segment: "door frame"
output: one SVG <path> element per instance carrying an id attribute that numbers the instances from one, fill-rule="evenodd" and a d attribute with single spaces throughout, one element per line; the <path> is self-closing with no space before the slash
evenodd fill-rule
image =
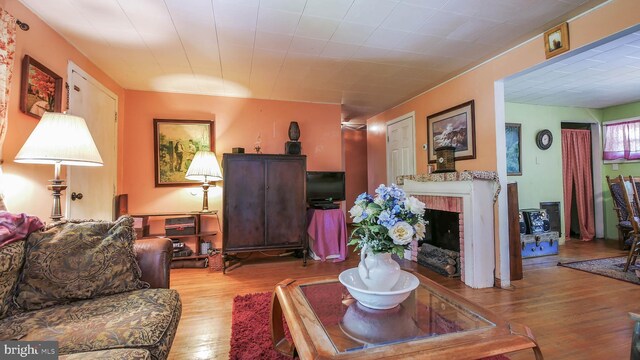
<path id="1" fill-rule="evenodd" d="M 604 214 L 603 179 L 603 161 L 596 161 L 596 159 L 600 159 L 602 155 L 602 127 L 601 123 L 593 119 L 585 119 L 583 120 L 563 120 L 560 122 L 569 123 L 581 123 L 590 125 L 591 139 L 591 147 L 592 151 L 591 155 L 592 171 L 592 182 L 594 194 L 594 208 L 595 236 L 597 238 L 605 238 Z M 567 214 L 564 214 L 564 203 L 562 209 L 565 219 Z M 565 234 L 566 239 L 569 239 L 569 234 Z"/>
<path id="2" fill-rule="evenodd" d="M 412 130 L 413 135 L 411 141 L 412 141 L 411 148 L 413 152 L 413 162 L 412 166 L 413 174 L 416 174 L 416 137 L 415 114 L 415 110 L 405 114 L 386 122 L 385 125 L 386 141 L 385 146 L 386 156 L 387 172 L 386 176 L 387 180 L 387 184 L 395 183 L 395 179 L 391 179 L 391 154 L 389 146 L 389 126 L 393 125 L 402 121 L 409 120 Z"/>
<path id="3" fill-rule="evenodd" d="M 67 110 L 69 110 L 71 101 L 72 91 L 70 82 L 71 82 L 72 73 L 75 72 L 87 81 L 98 88 L 109 96 L 113 98 L 115 102 L 115 107 L 116 113 L 113 137 L 114 141 L 114 147 L 116 162 L 115 170 L 112 176 L 113 190 L 113 195 L 117 194 L 118 182 L 118 166 L 117 162 L 118 158 L 118 152 L 119 140 L 118 135 L 119 115 L 119 99 L 118 95 L 109 89 L 100 82 L 90 75 L 71 60 L 69 60 L 67 68 L 67 83 L 69 83 L 67 103 Z M 66 191 L 65 217 L 69 218 L 70 213 L 71 193 Z M 69 188 L 72 184 L 72 172 L 69 172 L 67 167 L 67 177 L 66 181 Z M 111 206 L 111 213 L 114 214 L 114 203 L 112 200 L 109 205 Z"/>

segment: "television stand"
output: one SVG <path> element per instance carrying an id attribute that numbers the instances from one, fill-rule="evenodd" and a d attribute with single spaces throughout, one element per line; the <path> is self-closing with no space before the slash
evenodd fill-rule
<path id="1" fill-rule="evenodd" d="M 325 202 L 314 202 L 310 203 L 310 207 L 316 209 L 320 209 L 324 210 L 331 209 L 337 209 L 341 206 L 337 203 L 327 201 Z"/>

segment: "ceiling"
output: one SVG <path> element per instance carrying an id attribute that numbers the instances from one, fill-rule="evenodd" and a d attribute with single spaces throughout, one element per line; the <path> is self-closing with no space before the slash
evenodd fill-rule
<path id="1" fill-rule="evenodd" d="M 561 60 L 541 67 L 505 81 L 505 100 L 511 102 L 542 105 L 548 105 L 593 108 L 601 108 L 628 103 L 640 100 L 640 30 Z"/>
<path id="2" fill-rule="evenodd" d="M 343 120 L 359 121 L 400 103 L 576 14 L 605 0 L 271 0 L 20 0 L 123 87 L 127 89 L 342 104 Z"/>

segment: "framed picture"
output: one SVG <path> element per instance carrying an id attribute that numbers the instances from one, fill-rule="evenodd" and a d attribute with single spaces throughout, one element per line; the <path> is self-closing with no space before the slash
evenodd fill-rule
<path id="1" fill-rule="evenodd" d="M 507 175 L 512 176 L 516 175 L 518 176 L 522 175 L 521 158 L 521 124 L 516 124 L 509 123 L 505 124 L 506 146 Z"/>
<path id="2" fill-rule="evenodd" d="M 428 158 L 428 163 L 436 163 L 436 157 L 435 149 L 444 146 L 455 146 L 454 156 L 455 160 L 475 159 L 475 150 L 474 104 L 474 100 L 467 102 L 427 117 L 428 139 L 430 144 Z"/>
<path id="3" fill-rule="evenodd" d="M 557 55 L 565 52 L 569 50 L 569 40 L 568 23 L 565 22 L 552 28 L 544 33 L 545 53 L 547 59 Z"/>
<path id="4" fill-rule="evenodd" d="M 186 179 L 185 176 L 191 162 L 197 151 L 202 150 L 215 151 L 214 120 L 185 120 L 163 119 L 154 119 L 154 147 L 155 181 L 155 187 L 195 185 L 201 184 L 200 182 Z"/>
<path id="5" fill-rule="evenodd" d="M 40 63 L 26 54 L 23 59 L 22 66 L 20 100 L 20 107 L 21 111 L 28 115 L 40 119 L 44 112 L 60 112 L 62 107 L 62 92 L 63 82 L 62 78 Z"/>

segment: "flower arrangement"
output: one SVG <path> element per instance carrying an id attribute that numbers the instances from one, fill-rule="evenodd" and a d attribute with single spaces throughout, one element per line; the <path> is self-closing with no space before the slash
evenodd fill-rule
<path id="1" fill-rule="evenodd" d="M 391 253 L 402 257 L 405 249 L 408 249 L 412 240 L 422 240 L 425 235 L 425 225 L 423 217 L 426 205 L 414 197 L 407 196 L 405 192 L 394 184 L 387 186 L 381 184 L 375 191 L 375 197 L 365 193 L 360 194 L 357 198 L 354 206 L 348 211 L 353 219 L 355 229 L 352 233 L 349 245 L 357 245 L 356 250 L 365 247 L 375 253 Z"/>

